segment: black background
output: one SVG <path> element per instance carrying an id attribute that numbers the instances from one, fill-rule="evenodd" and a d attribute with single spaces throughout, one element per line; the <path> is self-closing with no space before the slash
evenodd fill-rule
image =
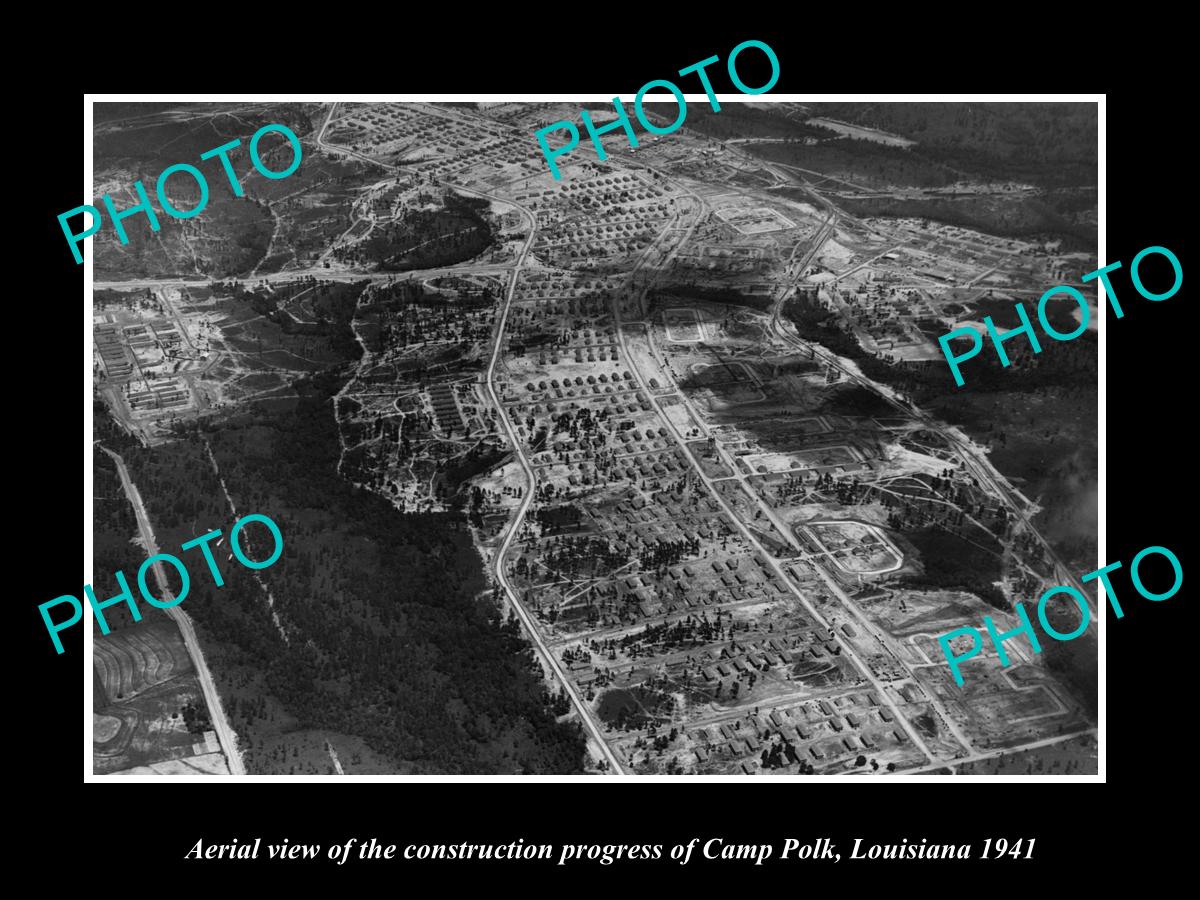
<path id="1" fill-rule="evenodd" d="M 610 29 L 576 26 L 536 38 L 405 40 L 388 51 L 324 48 L 318 69 L 286 67 L 300 46 L 284 43 L 254 66 L 230 66 L 238 48 L 217 47 L 226 64 L 204 66 L 203 77 L 143 68 L 135 79 L 116 71 L 89 91 L 158 93 L 233 92 L 597 91 L 629 98 L 643 83 L 718 53 L 714 85 L 727 92 L 722 63 L 731 47 L 750 37 L 769 42 L 780 58 L 782 77 L 772 92 L 1107 92 L 1107 255 L 1127 266 L 1113 278 L 1127 315 L 1101 323 L 1107 332 L 1107 559 L 1127 565 L 1113 578 L 1127 616 L 1107 619 L 1107 784 L 934 782 L 817 781 L 722 784 L 696 781 L 563 784 L 538 783 L 272 784 L 82 784 L 81 628 L 62 635 L 68 652 L 56 657 L 35 606 L 59 594 L 79 594 L 84 573 L 74 567 L 75 514 L 80 508 L 80 393 L 79 332 L 82 280 L 55 217 L 80 203 L 81 88 L 63 85 L 15 108 L 26 124 L 25 156 L 11 165 L 16 194 L 8 213 L 22 230 L 9 242 L 9 269 L 30 274 L 11 280 L 9 340 L 26 373 L 9 381 L 10 566 L 20 585 L 8 599 L 25 660 L 9 685 L 8 761 L 27 847 L 63 866 L 82 862 L 100 882 L 120 871 L 123 889 L 138 890 L 136 874 L 164 867 L 199 887 L 287 877 L 383 878 L 397 891 L 417 890 L 413 876 L 443 887 L 460 876 L 548 889 L 553 875 L 614 887 L 665 876 L 699 891 L 732 878 L 742 891 L 858 890 L 867 879 L 958 892 L 988 885 L 1024 890 L 1090 868 L 1167 865 L 1180 838 L 1156 810 L 1190 780 L 1189 710 L 1194 697 L 1183 672 L 1195 618 L 1188 615 L 1188 585 L 1168 602 L 1152 603 L 1135 596 L 1126 573 L 1132 555 L 1152 543 L 1170 547 L 1190 572 L 1183 528 L 1197 353 L 1184 290 L 1161 304 L 1144 301 L 1128 285 L 1128 262 L 1146 245 L 1169 246 L 1188 269 L 1183 223 L 1192 191 L 1186 98 L 1173 89 L 1168 47 L 1138 43 L 1131 34 L 1096 41 L 1066 28 L 985 41 L 977 35 L 887 35 L 840 48 L 827 35 L 724 21 L 702 36 L 616 20 Z M 831 837 L 845 853 L 855 836 L 868 841 L 980 842 L 984 837 L 1037 837 L 1035 861 L 825 865 L 780 863 L 757 869 L 734 863 L 647 863 L 554 867 L 534 863 L 444 864 L 182 863 L 197 839 L 277 842 L 286 836 L 294 843 L 338 843 L 375 836 L 384 844 L 482 842 L 661 844 L 718 836 L 745 844 Z M 764 83 L 750 50 L 738 60 L 746 84 Z M 1100 71 L 1082 67 L 1080 59 L 1103 60 Z"/>

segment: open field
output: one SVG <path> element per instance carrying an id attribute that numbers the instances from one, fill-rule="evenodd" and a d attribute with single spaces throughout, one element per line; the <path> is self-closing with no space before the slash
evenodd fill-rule
<path id="1" fill-rule="evenodd" d="M 197 769 L 217 774 L 229 774 L 211 726 L 200 688 L 177 626 L 159 613 L 141 623 L 128 625 L 104 637 L 97 632 L 94 644 L 95 691 L 93 713 L 93 763 L 96 774 L 121 774 L 148 768 L 160 774 L 183 773 Z M 207 756 L 211 759 L 197 767 L 184 761 L 192 756 Z"/>

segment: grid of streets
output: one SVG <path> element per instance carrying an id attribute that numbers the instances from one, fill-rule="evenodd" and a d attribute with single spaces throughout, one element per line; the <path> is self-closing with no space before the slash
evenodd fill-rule
<path id="1" fill-rule="evenodd" d="M 97 388 L 115 419 L 150 447 L 171 440 L 176 424 L 252 401 L 287 396 L 295 379 L 327 363 L 303 326 L 323 321 L 322 291 L 359 290 L 350 326 L 362 351 L 333 403 L 341 441 L 340 476 L 413 513 L 464 507 L 489 578 L 531 641 L 546 677 L 587 736 L 588 770 L 607 773 L 962 772 L 1057 746 L 1094 767 L 1094 718 L 1058 675 L 1022 641 L 1008 642 L 1014 664 L 1003 668 L 991 650 L 968 663 L 965 688 L 954 685 L 935 638 L 987 612 L 1011 629 L 1017 618 L 960 586 L 911 585 L 904 579 L 926 565 L 905 533 L 934 530 L 994 556 L 1004 605 L 1078 578 L 1033 521 L 1042 507 L 993 464 L 986 446 L 848 358 L 803 334 L 788 309 L 804 302 L 839 317 L 864 350 L 899 366 L 943 365 L 928 328 L 971 321 L 972 302 L 985 294 L 1027 300 L 1058 271 L 1084 266 L 1091 255 L 922 219 L 851 215 L 842 200 L 882 190 L 750 154 L 744 139 L 717 140 L 689 130 L 596 160 L 581 147 L 552 181 L 529 134 L 568 105 L 325 103 L 303 143 L 312 157 L 359 165 L 365 174 L 342 200 L 343 220 L 322 220 L 337 180 L 278 187 L 267 253 L 242 279 L 273 297 L 272 322 L 285 316 L 298 341 L 269 347 L 228 301 L 229 280 L 204 271 L 208 236 L 190 223 L 173 245 L 179 275 L 125 272 L 94 285 L 123 299 L 96 310 Z M 447 195 L 474 204 L 492 234 L 488 246 L 470 259 L 424 266 L 422 253 L 473 239 L 470 215 L 411 238 L 398 227 L 413 210 L 435 210 Z M 212 714 L 228 759 L 237 754 L 218 702 Z M 289 615 L 270 598 L 269 611 L 286 640 Z M 100 239 L 97 270 L 123 249 Z M 979 184 L 976 192 L 1021 193 L 1025 186 Z M 784 102 L 776 114 L 804 119 L 804 108 Z M 400 258 L 419 261 L 398 272 L 386 264 Z M 395 302 L 399 293 L 416 290 L 420 302 Z"/>

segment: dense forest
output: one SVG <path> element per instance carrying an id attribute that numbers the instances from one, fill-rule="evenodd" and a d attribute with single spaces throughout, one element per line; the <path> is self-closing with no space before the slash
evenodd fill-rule
<path id="1" fill-rule="evenodd" d="M 1042 353 L 1034 355 L 1025 344 L 1009 342 L 1006 350 L 1013 364 L 1003 368 L 994 352 L 983 352 L 961 365 L 965 386 L 956 390 L 946 362 L 942 357 L 931 362 L 894 364 L 864 350 L 855 335 L 842 327 L 840 318 L 811 293 L 800 292 L 784 306 L 783 314 L 795 324 L 801 337 L 819 343 L 835 353 L 854 361 L 866 376 L 893 386 L 908 394 L 919 405 L 934 402 L 950 394 L 958 398 L 971 393 L 1032 392 L 1053 387 L 1073 389 L 1081 386 L 1081 376 L 1093 380 L 1098 366 L 1098 347 L 1095 333 L 1087 332 L 1070 342 L 1055 342 L 1042 338 Z M 954 352 L 961 353 L 966 346 L 957 339 L 950 343 Z M 1056 319 L 1061 328 L 1065 320 Z"/>
<path id="2" fill-rule="evenodd" d="M 681 280 L 665 284 L 660 288 L 653 288 L 647 293 L 652 308 L 677 304 L 680 298 L 686 298 L 731 306 L 738 306 L 764 311 L 770 307 L 772 300 L 769 295 L 751 296 L 742 293 L 735 288 L 709 284 L 705 285 L 696 280 Z"/>
<path id="3" fill-rule="evenodd" d="M 910 150 L 868 141 L 840 137 L 815 143 L 754 143 L 745 145 L 753 154 L 764 159 L 836 177 L 866 188 L 911 187 L 934 188 L 953 184 L 961 178 L 959 174 L 937 161 L 926 158 Z"/>
<path id="4" fill-rule="evenodd" d="M 357 359 L 362 351 L 349 325 L 356 315 L 358 299 L 368 285 L 368 281 L 342 282 L 322 280 L 309 276 L 289 283 L 274 284 L 264 283 L 251 287 L 236 281 L 214 283 L 214 290 L 220 295 L 228 295 L 238 303 L 245 303 L 269 324 L 249 322 L 244 330 L 228 328 L 224 332 L 227 340 L 242 349 L 285 349 L 304 356 L 313 356 L 318 347 L 321 360 L 332 362 Z"/>
<path id="5" fill-rule="evenodd" d="M 381 271 L 403 271 L 427 269 L 464 262 L 480 254 L 492 244 L 492 230 L 485 216 L 490 202 L 451 193 L 443 196 L 441 209 L 417 209 L 406 213 L 402 219 L 377 226 L 370 236 L 357 244 L 334 250 L 334 256 L 340 261 L 356 264 L 373 264 Z"/>
<path id="6" fill-rule="evenodd" d="M 1096 243 L 1095 209 L 1098 172 L 1098 124 L 1096 104 L 1083 103 L 819 103 L 809 106 L 810 113 L 895 134 L 917 142 L 911 147 L 898 147 L 866 139 L 850 138 L 761 107 L 731 104 L 718 113 L 690 109 L 686 126 L 716 139 L 763 138 L 763 143 L 749 142 L 744 148 L 761 158 L 844 180 L 847 184 L 872 189 L 899 188 L 945 188 L 956 183 L 1017 182 L 1042 189 L 1032 196 L 983 194 L 930 197 L 838 197 L 838 205 L 857 216 L 918 217 L 1007 236 L 1064 238 L 1069 249 L 1091 249 Z"/>
<path id="7" fill-rule="evenodd" d="M 723 103 L 720 112 L 714 112 L 707 105 L 693 103 L 688 105 L 686 118 L 683 127 L 715 140 L 725 140 L 733 138 L 773 138 L 786 139 L 825 138 L 831 136 L 829 131 L 811 126 L 771 109 L 749 106 L 743 102 Z M 673 122 L 678 113 L 674 103 L 647 103 L 644 108 L 666 119 L 666 124 Z"/>
<path id="8" fill-rule="evenodd" d="M 1063 215 L 1056 204 L 1071 209 L 1088 202 L 1094 210 L 1096 197 L 1094 193 L 1083 195 L 1060 191 L 1044 196 L 995 196 L 965 194 L 953 197 L 923 198 L 869 197 L 865 198 L 839 197 L 837 201 L 841 208 L 852 215 L 870 217 L 919 218 L 1007 237 L 1021 237 L 1031 239 L 1060 239 L 1064 250 L 1091 251 L 1097 246 L 1097 227 L 1094 221 L 1075 221 Z"/>
<path id="9" fill-rule="evenodd" d="M 341 448 L 332 400 L 361 352 L 348 327 L 363 285 L 304 281 L 273 290 L 248 290 L 240 285 L 223 285 L 236 304 L 247 304 L 274 322 L 271 341 L 314 330 L 329 342 L 329 369 L 295 384 L 298 397 L 256 404 L 180 428 L 177 441 L 147 449 L 118 429 L 101 404 L 96 407 L 96 437 L 123 456 L 146 503 L 162 552 L 177 553 L 180 544 L 216 528 L 227 534 L 235 519 L 255 511 L 272 517 L 284 535 L 283 557 L 258 578 L 229 557 L 227 545 L 215 555 L 226 584 L 216 588 L 196 550 L 181 554 L 193 578 L 186 609 L 194 620 L 249 771 L 273 774 L 324 771 L 326 738 L 338 741 L 347 770 L 414 773 L 569 773 L 581 770 L 585 748 L 577 723 L 557 721 L 563 702 L 546 689 L 540 668 L 515 620 L 501 621 L 497 598 L 488 591 L 463 512 L 424 515 L 402 514 L 377 494 L 356 488 L 337 473 Z M 144 556 L 129 540 L 135 528 L 113 468 L 97 453 L 97 573 L 98 592 L 117 593 L 112 570 L 135 571 Z M 470 476 L 466 467 L 443 473 L 450 482 Z M 409 302 L 443 301 L 399 290 Z M 238 512 L 227 501 L 218 471 Z"/>
<path id="10" fill-rule="evenodd" d="M 93 579 L 91 583 L 97 600 L 102 601 L 117 595 L 121 589 L 114 574 L 119 571 L 124 573 L 138 600 L 136 575 L 146 556 L 144 549 L 134 541 L 139 535 L 138 525 L 131 505 L 124 490 L 115 461 L 98 446 L 93 454 Z M 95 436 L 105 448 L 119 452 L 135 443 L 109 417 L 102 403 L 96 402 L 94 407 Z M 105 620 L 112 631 L 134 624 L 127 605 L 121 604 L 105 610 Z M 164 614 L 148 604 L 139 603 L 139 609 L 144 618 L 158 618 Z M 93 627 L 100 633 L 97 621 Z"/>
<path id="11" fill-rule="evenodd" d="M 1095 186 L 1097 179 L 1098 139 L 1098 113 L 1096 103 L 1030 102 L 972 102 L 856 103 L 817 103 L 812 108 L 816 114 L 898 134 L 917 142 L 916 152 L 928 159 L 984 179 L 1015 180 L 1049 188 L 1071 185 Z"/>
<path id="12" fill-rule="evenodd" d="M 974 594 L 994 608 L 1007 611 L 1011 606 L 995 583 L 1003 576 L 1001 555 L 1003 550 L 998 541 L 974 528 L 970 541 L 941 527 L 935 525 L 901 531 L 902 536 L 917 550 L 922 568 L 922 573 L 903 576 L 901 581 L 905 586 L 916 589 L 963 590 Z"/>
<path id="13" fill-rule="evenodd" d="M 556 722 L 538 665 L 514 621 L 501 622 L 495 600 L 486 593 L 480 563 L 459 514 L 403 515 L 376 494 L 353 487 L 336 473 L 340 447 L 331 401 L 344 377 L 326 373 L 298 383 L 299 399 L 291 408 L 253 406 L 225 421 L 210 421 L 178 443 L 135 453 L 136 477 L 155 515 L 173 536 L 228 525 L 232 520 L 203 445 L 208 441 L 239 512 L 262 511 L 278 523 L 286 541 L 282 558 L 262 575 L 274 598 L 279 627 L 273 621 L 262 589 L 244 573 L 219 590 L 198 591 L 188 607 L 207 641 L 238 649 L 230 658 L 242 662 L 236 694 L 255 673 L 265 673 L 260 689 L 303 729 L 321 729 L 358 736 L 404 771 L 464 773 L 579 772 L 584 746 L 577 724 Z M 238 703 L 236 727 L 248 730 L 252 746 L 262 709 L 252 701 Z"/>

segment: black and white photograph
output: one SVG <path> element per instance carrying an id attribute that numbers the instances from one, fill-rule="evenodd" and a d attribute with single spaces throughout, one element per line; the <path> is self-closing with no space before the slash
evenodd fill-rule
<path id="1" fill-rule="evenodd" d="M 91 198 L 61 222 L 63 256 L 76 254 L 92 303 L 86 421 L 91 446 L 89 588 L 44 609 L 46 646 L 82 629 L 90 743 L 84 780 L 369 779 L 764 780 L 1102 780 L 1100 617 L 1120 629 L 1096 572 L 1101 555 L 1100 270 L 1103 265 L 1103 96 L 812 99 L 727 85 L 722 60 L 714 95 L 679 77 L 686 103 L 659 85 L 635 100 L 432 97 L 141 99 L 102 95 L 86 103 Z M 1155 252 L 1137 262 L 1147 291 L 1168 292 L 1174 257 Z M 1126 310 L 1150 306 L 1130 284 L 1131 254 L 1111 277 Z M 1170 588 L 1167 560 L 1145 559 L 1146 584 Z"/>
<path id="2" fill-rule="evenodd" d="M 204 27 L 138 6 L 64 14 L 21 31 L 9 117 L 8 568 L 21 658 L 13 663 L 13 875 L 60 886 L 76 876 L 158 893 L 585 895 L 1035 891 L 1179 875 L 1190 835 L 1162 813 L 1189 781 L 1192 605 L 1188 596 L 1195 326 L 1184 277 L 1191 234 L 1185 29 L 1161 16 L 1090 17 L 1043 6 L 980 19 L 928 9 L 645 7 L 239 8 Z"/>

